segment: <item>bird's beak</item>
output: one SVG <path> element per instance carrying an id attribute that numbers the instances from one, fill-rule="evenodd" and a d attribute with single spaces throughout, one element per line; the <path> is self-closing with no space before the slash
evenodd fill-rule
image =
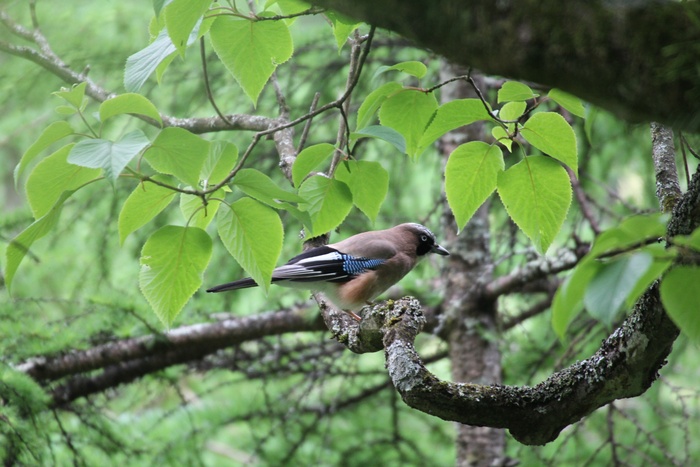
<path id="1" fill-rule="evenodd" d="M 431 249 L 431 252 L 443 256 L 448 256 L 450 253 L 444 248 L 437 244 L 434 244 Z"/>

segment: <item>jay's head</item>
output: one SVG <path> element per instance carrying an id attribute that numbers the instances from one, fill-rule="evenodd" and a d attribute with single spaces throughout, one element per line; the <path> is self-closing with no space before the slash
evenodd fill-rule
<path id="1" fill-rule="evenodd" d="M 413 223 L 405 223 L 397 226 L 394 228 L 401 231 L 404 236 L 409 238 L 416 244 L 416 256 L 421 259 L 430 253 L 435 253 L 439 255 L 446 256 L 450 253 L 444 248 L 437 244 L 435 236 L 430 230 L 421 224 Z"/>

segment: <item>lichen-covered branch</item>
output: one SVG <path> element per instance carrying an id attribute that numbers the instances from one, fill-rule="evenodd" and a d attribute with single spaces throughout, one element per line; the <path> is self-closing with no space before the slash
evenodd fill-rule
<path id="1" fill-rule="evenodd" d="M 604 342 L 593 356 L 554 374 L 535 387 L 505 387 L 441 381 L 425 368 L 413 346 L 413 341 L 422 323 L 419 304 L 415 302 L 400 309 L 394 308 L 387 317 L 384 338 L 387 367 L 396 387 L 408 405 L 444 419 L 472 425 L 508 428 L 516 439 L 525 444 L 544 444 L 555 439 L 563 428 L 579 420 L 598 408 L 616 399 L 633 397 L 643 393 L 653 383 L 671 350 L 679 331 L 665 313 L 655 284 L 641 296 L 630 316 Z M 661 133 L 654 137 L 653 160 L 659 178 L 661 206 L 666 207 L 680 198 L 669 226 L 669 235 L 688 234 L 700 224 L 700 216 L 697 209 L 700 204 L 700 173 L 696 173 L 686 194 L 681 196 L 673 163 L 675 154 L 669 134 L 656 127 Z M 491 294 L 511 289 L 513 280 L 491 284 Z M 541 267 L 533 267 L 534 275 L 545 273 Z M 528 275 L 516 274 L 519 279 Z"/>
<path id="2" fill-rule="evenodd" d="M 423 322 L 419 303 L 414 300 L 402 300 L 390 310 L 385 319 L 384 340 L 387 368 L 395 387 L 409 406 L 444 419 L 471 425 L 507 428 L 518 441 L 532 445 L 544 444 L 556 439 L 561 430 L 615 399 L 633 397 L 643 393 L 656 378 L 658 369 L 662 366 L 678 333 L 677 329 L 666 316 L 659 302 L 657 290 L 653 287 L 638 303 L 634 313 L 603 344 L 593 356 L 552 375 L 546 380 L 534 387 L 495 386 L 442 381 L 425 368 L 413 345 L 413 341 L 420 330 Z"/>
<path id="3" fill-rule="evenodd" d="M 673 140 L 673 129 L 657 123 L 653 122 L 651 124 L 652 148 L 652 158 L 654 163 L 656 183 L 656 195 L 659 201 L 662 212 L 670 212 L 677 203 L 681 195 L 681 191 L 678 180 L 677 169 L 675 162 L 675 150 Z"/>

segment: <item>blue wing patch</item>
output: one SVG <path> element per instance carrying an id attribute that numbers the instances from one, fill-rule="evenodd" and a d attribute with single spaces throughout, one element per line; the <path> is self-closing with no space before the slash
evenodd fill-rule
<path id="1" fill-rule="evenodd" d="M 347 282 L 368 270 L 375 269 L 387 260 L 383 259 L 373 259 L 362 257 L 356 257 L 338 251 L 327 246 L 323 246 L 303 253 L 291 259 L 287 264 L 276 269 L 273 273 L 272 281 L 311 282 L 319 281 L 338 282 Z"/>
<path id="2" fill-rule="evenodd" d="M 357 275 L 369 270 L 374 269 L 386 261 L 382 259 L 359 258 L 340 253 L 343 263 L 343 270 L 350 275 Z"/>

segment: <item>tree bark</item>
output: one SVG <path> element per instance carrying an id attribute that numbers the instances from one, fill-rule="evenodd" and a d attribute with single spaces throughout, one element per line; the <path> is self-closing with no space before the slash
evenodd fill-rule
<path id="1" fill-rule="evenodd" d="M 700 77 L 695 68 L 700 61 L 700 28 L 695 18 L 700 17 L 700 1 L 646 0 L 632 1 L 622 0 L 515 0 L 494 2 L 490 0 L 437 0 L 430 2 L 395 0 L 313 0 L 315 4 L 335 9 L 349 16 L 398 33 L 444 56 L 454 63 L 477 68 L 484 73 L 531 81 L 563 89 L 632 121 L 657 121 L 694 131 L 700 130 Z"/>
<path id="2" fill-rule="evenodd" d="M 658 371 L 664 363 L 678 334 L 678 329 L 667 317 L 659 301 L 657 288 L 653 287 L 638 302 L 635 310 L 615 332 L 604 341 L 600 349 L 592 356 L 552 375 L 535 387 L 488 385 L 446 382 L 439 379 L 425 368 L 412 344 L 424 321 L 417 301 L 400 302 L 387 314 L 384 338 L 387 367 L 395 387 L 409 406 L 444 419 L 477 426 L 508 428 L 512 436 L 521 443 L 531 445 L 542 445 L 554 440 L 565 427 L 578 421 L 600 407 L 616 399 L 636 396 L 644 393 L 658 376 Z"/>
<path id="3" fill-rule="evenodd" d="M 481 207 L 459 235 L 454 217 L 445 202 L 441 231 L 451 255 L 442 276 L 446 281 L 443 308 L 444 327 L 442 331 L 448 342 L 453 381 L 486 384 L 498 384 L 502 382 L 500 349 L 496 340 L 488 338 L 497 332 L 495 300 L 484 300 L 484 286 L 492 281 L 493 262 L 490 250 L 489 202 Z M 503 429 L 457 424 L 457 466 L 489 466 L 502 465 L 505 451 L 505 434 Z M 487 140 L 483 123 L 477 123 L 451 132 L 440 141 L 440 148 L 445 160 L 459 145 L 468 141 Z M 476 92 L 463 81 L 457 81 L 442 88 L 441 97 L 443 102 L 476 96 Z M 457 69 L 443 61 L 441 68 L 441 81 L 464 74 L 465 70 Z M 481 90 L 487 92 L 486 88 L 477 75 Z"/>

